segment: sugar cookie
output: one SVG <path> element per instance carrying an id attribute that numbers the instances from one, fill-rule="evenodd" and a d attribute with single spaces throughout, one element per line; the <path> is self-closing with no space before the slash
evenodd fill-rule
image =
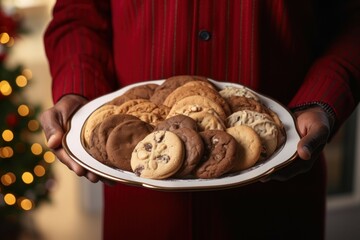
<path id="1" fill-rule="evenodd" d="M 131 167 L 134 173 L 138 176 L 146 178 L 157 179 L 162 179 L 167 178 L 171 176 L 177 172 L 180 168 L 183 162 L 184 156 L 184 149 L 183 144 L 181 140 L 176 134 L 169 131 L 156 131 L 146 136 L 143 140 L 138 143 L 132 153 L 131 158 Z"/>
<path id="2" fill-rule="evenodd" d="M 246 169 L 251 167 L 259 160 L 262 149 L 262 145 L 261 140 L 258 134 L 251 127 L 244 125 L 239 125 L 226 129 L 226 132 L 234 137 L 238 144 L 238 155 L 236 165 L 232 171 L 238 171 Z"/>

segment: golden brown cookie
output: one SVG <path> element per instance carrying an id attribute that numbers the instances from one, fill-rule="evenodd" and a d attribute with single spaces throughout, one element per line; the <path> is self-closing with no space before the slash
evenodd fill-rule
<path id="1" fill-rule="evenodd" d="M 180 168 L 183 162 L 184 156 L 184 149 L 183 144 L 181 140 L 176 134 L 169 131 L 156 131 L 151 133 L 138 143 L 132 153 L 131 160 L 131 167 L 134 173 L 138 176 L 146 178 L 157 179 L 162 179 L 167 178 L 175 174 Z"/>
<path id="2" fill-rule="evenodd" d="M 201 161 L 195 169 L 195 176 L 199 178 L 203 178 L 207 179 L 220 177 L 229 172 L 234 168 L 236 162 L 237 152 L 237 142 L 231 135 L 224 131 L 218 130 L 208 130 L 199 133 L 202 138 L 204 143 L 205 149 L 204 155 Z"/>
<path id="3" fill-rule="evenodd" d="M 216 112 L 208 111 L 204 111 L 206 112 L 194 112 L 189 114 L 188 116 L 194 119 L 197 123 L 200 131 L 211 130 L 225 130 L 225 125 L 221 119 L 217 116 Z"/>
<path id="4" fill-rule="evenodd" d="M 145 102 L 150 102 L 149 100 L 145 99 L 141 99 L 135 98 L 137 99 L 132 99 L 125 102 L 117 107 L 117 112 L 120 113 L 124 113 L 124 114 L 128 112 L 130 108 L 131 108 L 138 104 Z"/>
<path id="5" fill-rule="evenodd" d="M 188 82 L 182 85 L 183 87 L 190 86 L 195 87 L 195 88 L 199 86 L 203 86 L 211 88 L 217 91 L 218 91 L 218 90 L 214 84 L 213 84 L 209 81 L 192 81 Z"/>
<path id="6" fill-rule="evenodd" d="M 210 99 L 220 105 L 224 111 L 226 115 L 229 115 L 231 112 L 230 108 L 228 104 L 220 95 L 217 91 L 211 88 L 203 86 L 198 86 L 200 87 L 195 88 L 191 86 L 187 86 L 183 87 L 179 87 L 169 94 L 165 99 L 163 104 L 171 108 L 175 103 L 186 97 L 196 95 L 209 98 Z"/>
<path id="7" fill-rule="evenodd" d="M 166 79 L 165 80 L 162 84 L 155 89 L 154 93 L 150 99 L 153 102 L 159 105 L 162 104 L 168 95 L 177 88 L 183 85 L 188 82 L 193 81 L 208 81 L 208 79 L 204 77 L 200 76 L 182 75 L 178 75 L 176 76 L 170 77 Z"/>
<path id="8" fill-rule="evenodd" d="M 213 109 L 209 108 L 204 108 L 198 105 L 194 104 L 192 105 L 187 105 L 182 108 L 178 109 L 178 114 L 181 114 L 189 117 L 193 119 L 194 119 L 198 126 L 199 131 L 210 130 L 223 130 L 226 128 L 224 123 L 223 121 Z M 167 117 L 171 117 L 170 113 Z"/>
<path id="9" fill-rule="evenodd" d="M 226 99 L 230 107 L 232 112 L 236 112 L 242 110 L 249 110 L 259 112 L 264 112 L 264 106 L 259 102 L 251 98 L 249 98 L 242 96 L 230 96 L 230 97 Z"/>
<path id="10" fill-rule="evenodd" d="M 195 95 L 191 96 L 185 97 L 174 104 L 170 110 L 168 117 L 175 116 L 173 115 L 183 114 L 189 106 L 198 106 L 204 109 L 213 109 L 223 121 L 225 121 L 227 116 L 223 109 L 221 105 L 220 105 L 216 102 L 206 97 L 201 96 L 197 95 Z"/>
<path id="11" fill-rule="evenodd" d="M 142 85 L 141 85 L 131 88 L 121 95 L 115 98 L 109 102 L 109 104 L 116 105 L 120 105 L 130 100 L 137 99 L 145 99 L 149 100 L 150 98 L 153 94 L 155 90 L 155 88 L 159 86 L 158 84 L 144 84 Z"/>
<path id="12" fill-rule="evenodd" d="M 242 170 L 247 169 L 255 165 L 259 159 L 262 151 L 262 145 L 261 140 L 258 134 L 251 127 L 244 125 L 239 125 L 226 129 L 226 132 L 231 135 L 235 138 L 238 144 L 238 155 L 236 165 L 232 170 L 233 172 Z"/>
<path id="13" fill-rule="evenodd" d="M 159 85 L 158 84 L 150 83 L 146 83 L 148 84 L 144 84 L 133 87 L 128 90 L 123 94 L 128 95 L 133 95 L 140 99 L 150 99 L 150 98 L 153 94 L 155 90 Z"/>
<path id="14" fill-rule="evenodd" d="M 142 120 L 143 121 L 153 125 L 157 125 L 157 124 L 165 119 L 170 109 L 167 107 L 163 105 L 158 106 L 158 105 L 152 102 L 148 101 L 146 102 L 142 102 L 130 107 L 126 113 L 130 115 L 135 116 Z"/>

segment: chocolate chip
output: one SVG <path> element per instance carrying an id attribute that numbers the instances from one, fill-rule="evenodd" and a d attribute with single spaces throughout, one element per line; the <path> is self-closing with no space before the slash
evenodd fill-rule
<path id="1" fill-rule="evenodd" d="M 134 172 L 136 176 L 140 176 L 142 171 L 144 170 L 144 166 L 137 166 L 139 167 L 135 168 Z"/>
<path id="2" fill-rule="evenodd" d="M 168 163 L 170 160 L 170 156 L 166 155 L 159 155 L 161 156 L 157 156 L 156 159 L 158 161 L 165 162 L 163 163 Z"/>
<path id="3" fill-rule="evenodd" d="M 154 134 L 154 141 L 156 141 L 158 143 L 162 142 L 164 138 L 165 134 L 165 132 L 158 132 Z"/>
<path id="4" fill-rule="evenodd" d="M 152 150 L 152 144 L 151 143 L 148 143 L 144 144 L 144 147 L 146 151 L 151 152 Z"/>

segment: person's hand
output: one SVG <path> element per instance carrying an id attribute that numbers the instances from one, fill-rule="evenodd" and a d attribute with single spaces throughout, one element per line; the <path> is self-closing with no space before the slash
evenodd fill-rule
<path id="1" fill-rule="evenodd" d="M 86 99 L 80 96 L 70 94 L 63 97 L 51 108 L 42 113 L 40 117 L 40 121 L 47 140 L 47 144 L 49 148 L 53 151 L 57 158 L 71 170 L 75 172 L 79 176 L 84 176 L 92 182 L 97 182 L 100 180 L 107 181 L 101 178 L 97 175 L 93 173 L 88 171 L 77 163 L 72 159 L 68 155 L 62 146 L 62 139 L 67 128 L 68 121 L 71 115 L 80 107 L 84 105 L 87 101 Z"/>
<path id="2" fill-rule="evenodd" d="M 295 159 L 287 166 L 277 171 L 261 180 L 261 181 L 265 182 L 269 180 L 275 180 L 284 181 L 289 179 L 299 174 L 304 173 L 310 170 L 314 162 L 319 156 L 324 147 L 327 142 L 330 135 L 331 125 L 331 121 L 328 117 L 324 110 L 320 107 L 312 107 L 305 110 L 295 112 L 296 121 L 299 133 L 301 138 L 297 146 L 297 151 L 299 158 Z"/>

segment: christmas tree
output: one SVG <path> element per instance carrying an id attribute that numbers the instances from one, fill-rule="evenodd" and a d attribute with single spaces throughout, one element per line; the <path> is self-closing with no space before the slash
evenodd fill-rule
<path id="1" fill-rule="evenodd" d="M 19 218 L 22 213 L 37 208 L 41 202 L 48 200 L 50 187 L 53 181 L 51 170 L 51 163 L 55 160 L 55 156 L 40 143 L 35 139 L 43 139 L 38 136 L 41 130 L 40 125 L 37 119 L 40 111 L 40 107 L 29 104 L 22 91 L 31 84 L 32 75 L 30 69 L 25 69 L 21 66 L 10 67 L 6 65 L 6 60 L 16 42 L 21 25 L 15 16 L 6 14 L 2 11 L 0 5 L 0 219 L 11 217 Z"/>

